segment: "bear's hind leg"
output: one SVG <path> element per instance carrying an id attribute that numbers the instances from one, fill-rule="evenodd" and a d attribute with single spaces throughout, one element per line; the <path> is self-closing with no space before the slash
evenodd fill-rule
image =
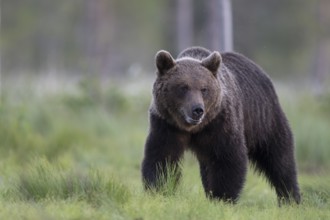
<path id="1" fill-rule="evenodd" d="M 279 203 L 280 206 L 282 202 L 283 203 L 290 203 L 292 198 L 298 205 L 300 202 L 300 196 L 298 184 L 297 179 L 297 175 L 295 162 L 293 150 L 293 146 L 290 141 L 286 141 L 290 143 L 284 143 L 280 141 L 275 141 L 270 144 L 259 147 L 252 153 L 250 153 L 250 158 L 260 172 L 264 173 L 267 178 L 276 191 Z"/>

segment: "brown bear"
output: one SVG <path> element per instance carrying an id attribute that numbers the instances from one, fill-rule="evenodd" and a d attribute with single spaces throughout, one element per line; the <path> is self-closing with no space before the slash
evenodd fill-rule
<path id="1" fill-rule="evenodd" d="M 199 162 L 201 179 L 207 197 L 227 201 L 236 202 L 244 184 L 249 160 L 259 172 L 264 174 L 276 191 L 279 201 L 290 202 L 293 198 L 296 203 L 300 203 L 300 198 L 294 154 L 293 137 L 287 120 L 281 108 L 271 80 L 259 66 L 244 56 L 236 53 L 226 53 L 212 52 L 202 47 L 192 47 L 181 52 L 176 60 L 166 51 L 159 51 L 156 55 L 157 78 L 153 86 L 153 99 L 149 110 L 150 124 L 150 130 L 145 145 L 144 159 L 142 163 L 142 176 L 145 189 L 159 189 L 165 181 L 160 181 L 161 177 L 167 177 L 168 165 L 175 171 L 176 178 L 180 179 L 180 161 L 186 149 L 190 149 L 196 156 Z"/>

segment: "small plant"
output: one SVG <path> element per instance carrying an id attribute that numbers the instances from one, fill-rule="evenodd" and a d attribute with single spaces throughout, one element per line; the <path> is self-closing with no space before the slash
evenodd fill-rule
<path id="1" fill-rule="evenodd" d="M 21 200 L 30 200 L 37 201 L 50 198 L 53 199 L 75 199 L 84 200 L 94 205 L 100 205 L 104 201 L 110 200 L 121 204 L 127 201 L 129 197 L 129 192 L 127 188 L 113 178 L 107 179 L 97 170 L 91 170 L 87 173 L 82 173 L 70 170 L 66 172 L 62 167 L 51 165 L 47 160 L 43 159 L 31 166 L 24 173 L 23 172 L 14 186 L 11 192 L 12 195 Z"/>
<path id="2" fill-rule="evenodd" d="M 159 175 L 157 178 L 156 185 L 154 186 L 150 186 L 151 192 L 154 193 L 156 192 L 166 196 L 173 195 L 175 194 L 177 188 L 180 181 L 181 175 L 181 165 L 177 166 L 170 164 L 172 163 L 166 162 L 165 166 L 163 168 L 160 164 L 157 168 Z"/>

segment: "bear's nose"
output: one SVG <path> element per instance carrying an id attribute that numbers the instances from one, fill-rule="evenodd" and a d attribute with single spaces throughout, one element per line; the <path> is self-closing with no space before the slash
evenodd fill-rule
<path id="1" fill-rule="evenodd" d="M 192 111 L 193 115 L 194 118 L 198 118 L 199 119 L 204 113 L 204 108 L 201 106 L 195 106 Z"/>

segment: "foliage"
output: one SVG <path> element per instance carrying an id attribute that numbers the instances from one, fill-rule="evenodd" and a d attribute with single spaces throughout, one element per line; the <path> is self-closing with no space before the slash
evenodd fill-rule
<path id="1" fill-rule="evenodd" d="M 185 161 L 183 180 L 176 193 L 171 195 L 155 194 L 148 194 L 136 189 L 136 183 L 139 179 L 129 182 L 129 187 L 123 187 L 122 181 L 110 182 L 111 186 L 107 185 L 104 171 L 88 174 L 87 179 L 67 171 L 63 174 L 63 169 L 50 164 L 39 158 L 39 165 L 30 166 L 26 175 L 17 180 L 14 191 L 8 192 L 0 197 L 0 218 L 31 219 L 59 218 L 64 219 L 88 219 L 92 218 L 103 219 L 211 219 L 219 218 L 228 219 L 316 219 L 327 219 L 330 215 L 328 208 L 330 195 L 329 190 L 329 176 L 312 176 L 300 175 L 301 189 L 303 193 L 303 200 L 301 205 L 288 205 L 278 208 L 274 191 L 269 188 L 266 182 L 250 173 L 239 203 L 235 205 L 226 204 L 222 202 L 212 202 L 205 198 L 197 172 L 197 164 L 190 166 Z M 31 200 L 31 196 L 39 196 L 37 200 Z M 31 194 L 25 194 L 27 189 Z M 14 195 L 16 201 L 11 201 Z"/>
<path id="2" fill-rule="evenodd" d="M 109 200 L 119 204 L 125 203 L 129 197 L 129 192 L 123 185 L 113 179 L 106 180 L 97 170 L 90 170 L 87 174 L 75 171 L 67 171 L 57 165 L 55 166 L 51 164 L 44 158 L 37 158 L 34 162 L 35 164 L 29 166 L 19 175 L 19 179 L 15 183 L 13 187 L 6 195 L 9 200 L 13 199 L 17 199 L 37 202 L 49 198 L 57 200 L 60 199 L 71 199 L 84 200 L 94 206 L 98 206 L 103 202 Z"/>
<path id="3" fill-rule="evenodd" d="M 300 167 L 312 171 L 324 165 L 329 166 L 328 159 L 330 155 L 328 144 L 330 141 L 329 131 L 330 127 L 329 120 L 329 114 L 327 107 L 330 102 L 324 98 L 318 98 L 309 94 L 304 92 L 299 96 L 290 94 L 288 90 L 285 95 L 287 99 L 283 99 L 283 104 L 291 124 L 295 139 L 297 159 Z"/>

